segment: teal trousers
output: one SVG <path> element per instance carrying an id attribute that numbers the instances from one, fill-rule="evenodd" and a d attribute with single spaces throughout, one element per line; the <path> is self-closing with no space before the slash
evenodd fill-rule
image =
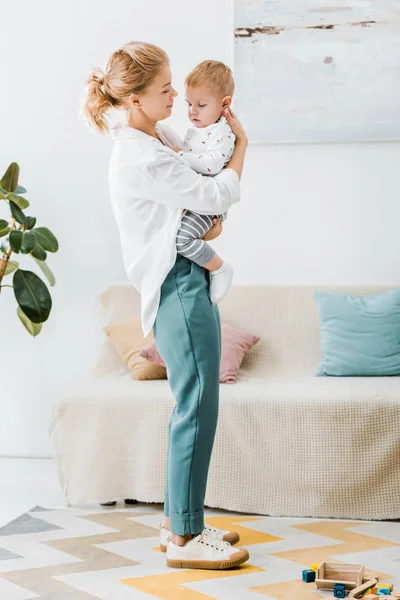
<path id="1" fill-rule="evenodd" d="M 204 503 L 209 467 L 218 419 L 219 401 L 219 380 L 221 349 L 221 326 L 218 306 L 211 303 L 208 295 L 210 279 L 210 272 L 178 253 L 175 263 L 162 284 L 160 302 L 153 329 L 155 341 L 159 352 L 166 365 L 168 381 L 176 402 L 168 426 L 168 445 L 166 463 L 166 480 L 164 502 L 164 514 L 170 517 L 172 533 L 183 535 L 200 533 L 204 528 Z"/>

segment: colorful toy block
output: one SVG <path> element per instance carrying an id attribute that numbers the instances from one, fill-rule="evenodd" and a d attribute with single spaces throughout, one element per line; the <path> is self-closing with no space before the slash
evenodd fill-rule
<path id="1" fill-rule="evenodd" d="M 311 569 L 315 571 L 317 571 L 318 567 L 319 569 L 319 565 L 318 563 L 314 563 L 311 565 Z"/>
<path id="2" fill-rule="evenodd" d="M 384 596 L 382 595 L 390 596 L 391 594 L 390 589 L 386 588 L 378 588 L 376 594 L 378 596 Z"/>
<path id="3" fill-rule="evenodd" d="M 316 575 L 315 571 L 311 569 L 307 569 L 302 571 L 302 579 L 303 581 L 308 583 L 310 582 L 314 582 L 315 580 Z"/>
<path id="4" fill-rule="evenodd" d="M 336 583 L 335 585 L 334 583 L 334 597 L 337 598 L 344 598 L 345 596 L 345 585 Z"/>

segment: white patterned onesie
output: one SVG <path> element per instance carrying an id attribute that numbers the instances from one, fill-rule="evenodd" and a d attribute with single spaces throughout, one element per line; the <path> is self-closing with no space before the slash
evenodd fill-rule
<path id="1" fill-rule="evenodd" d="M 190 127 L 185 136 L 182 149 L 178 154 L 185 163 L 197 172 L 205 175 L 214 176 L 220 172 L 229 161 L 234 150 L 235 142 L 235 137 L 225 117 L 221 116 L 217 122 L 202 128 Z M 183 214 L 180 227 L 177 233 L 176 242 L 177 252 L 183 255 L 201 266 L 203 266 L 213 258 L 215 252 L 208 243 L 200 238 L 213 226 L 212 217 L 220 217 L 222 223 L 226 218 L 228 213 L 217 215 L 201 215 L 192 211 L 186 210 Z"/>

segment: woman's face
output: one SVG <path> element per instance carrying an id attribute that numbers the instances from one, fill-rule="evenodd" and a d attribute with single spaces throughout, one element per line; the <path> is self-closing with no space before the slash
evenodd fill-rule
<path id="1" fill-rule="evenodd" d="M 133 106 L 142 110 L 151 121 L 156 122 L 168 118 L 171 114 L 174 99 L 177 95 L 176 90 L 171 85 L 172 77 L 169 66 L 165 65 L 151 84 L 143 93 L 131 95 Z"/>

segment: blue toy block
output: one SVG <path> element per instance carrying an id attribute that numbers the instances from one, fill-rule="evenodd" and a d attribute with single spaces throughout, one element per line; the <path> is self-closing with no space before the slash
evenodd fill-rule
<path id="1" fill-rule="evenodd" d="M 379 588 L 378 590 L 377 588 L 376 594 L 377 596 L 384 595 L 391 595 L 391 592 L 389 588 Z"/>
<path id="2" fill-rule="evenodd" d="M 302 573 L 302 580 L 305 582 L 314 582 L 316 577 L 316 574 L 314 570 L 309 569 L 307 570 L 303 570 Z"/>
<path id="3" fill-rule="evenodd" d="M 335 584 L 334 587 L 334 597 L 337 598 L 345 598 L 345 585 L 343 584 Z"/>

